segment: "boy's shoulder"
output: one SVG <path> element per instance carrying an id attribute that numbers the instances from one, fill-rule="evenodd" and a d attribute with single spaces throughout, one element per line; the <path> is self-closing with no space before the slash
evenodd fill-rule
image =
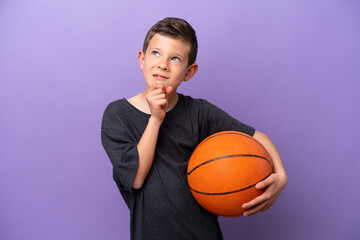
<path id="1" fill-rule="evenodd" d="M 126 108 L 126 104 L 127 100 L 125 98 L 121 98 L 113 101 L 108 104 L 105 109 L 105 114 L 113 114 L 117 112 L 121 111 L 121 109 Z"/>
<path id="2" fill-rule="evenodd" d="M 124 98 L 120 98 L 122 99 L 115 100 L 111 102 L 107 105 L 103 114 L 103 124 L 106 123 L 123 123 L 125 118 L 126 119 L 132 119 L 135 117 L 133 108 L 129 102 Z"/>
<path id="3" fill-rule="evenodd" d="M 214 105 L 206 99 L 204 98 L 198 98 L 186 95 L 183 95 L 181 94 L 183 98 L 183 102 L 184 102 L 190 106 L 192 108 L 199 111 L 207 111 L 207 110 L 212 108 L 216 106 Z"/>
<path id="4" fill-rule="evenodd" d="M 209 103 L 206 99 L 202 98 L 196 98 L 188 95 L 184 95 L 179 93 L 179 99 L 182 98 L 184 102 L 196 105 L 203 106 L 204 104 L 208 104 Z"/>

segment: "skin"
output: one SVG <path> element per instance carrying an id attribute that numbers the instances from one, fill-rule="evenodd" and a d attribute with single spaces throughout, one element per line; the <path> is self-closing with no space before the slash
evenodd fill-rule
<path id="1" fill-rule="evenodd" d="M 167 112 L 171 110 L 176 104 L 178 100 L 177 89 L 182 82 L 190 80 L 198 70 L 198 65 L 195 63 L 188 66 L 188 55 L 190 48 L 190 44 L 181 40 L 165 36 L 156 33 L 151 40 L 145 53 L 140 49 L 138 56 L 139 66 L 142 71 L 146 83 L 145 90 L 132 98 L 128 99 L 130 103 L 143 112 L 151 114 L 146 128 L 137 146 L 139 157 L 139 164 L 133 184 L 133 188 L 137 189 L 141 188 L 152 165 L 158 136 L 159 130 Z M 287 183 L 287 177 L 279 154 L 275 146 L 267 135 L 256 130 L 254 137 L 266 148 L 273 160 L 275 172 L 266 179 L 256 185 L 256 188 L 264 190 L 263 194 L 242 206 L 245 209 L 244 216 L 250 216 L 268 210 L 274 203 L 277 199 Z"/>

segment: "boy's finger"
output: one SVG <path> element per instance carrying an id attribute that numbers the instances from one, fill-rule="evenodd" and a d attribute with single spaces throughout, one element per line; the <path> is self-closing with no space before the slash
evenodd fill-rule
<path id="1" fill-rule="evenodd" d="M 169 95 L 172 93 L 173 89 L 174 88 L 170 86 L 166 88 L 166 93 Z"/>
<path id="2" fill-rule="evenodd" d="M 167 102 L 166 99 L 158 99 L 154 101 L 154 105 L 158 107 L 159 109 L 163 107 L 163 104 L 164 106 Z"/>
<path id="3" fill-rule="evenodd" d="M 263 212 L 261 211 L 266 208 L 268 204 L 269 203 L 264 202 L 256 206 L 255 207 L 248 210 L 243 213 L 243 216 L 251 216 L 259 212 Z"/>
<path id="4" fill-rule="evenodd" d="M 174 89 L 170 86 L 171 87 L 167 87 L 165 93 L 167 101 L 168 100 L 169 100 L 171 94 L 173 90 Z"/>
<path id="5" fill-rule="evenodd" d="M 274 182 L 273 175 L 272 173 L 269 177 L 262 181 L 258 183 L 257 183 L 255 187 L 258 189 L 263 189 L 269 186 Z"/>
<path id="6" fill-rule="evenodd" d="M 269 208 L 270 210 L 270 206 L 271 207 L 273 203 L 269 203 L 261 210 L 264 212 L 268 210 Z"/>
<path id="7" fill-rule="evenodd" d="M 157 87 L 155 88 L 159 88 L 162 89 L 165 93 L 165 86 L 163 84 L 156 82 L 152 85 L 155 85 Z"/>
<path id="8" fill-rule="evenodd" d="M 149 94 L 150 94 L 157 90 L 158 89 L 163 92 L 165 92 L 165 90 L 164 86 L 156 83 L 154 83 L 150 86 L 149 90 Z"/>
<path id="9" fill-rule="evenodd" d="M 267 199 L 262 195 L 259 196 L 249 202 L 243 204 L 242 207 L 242 208 L 246 209 L 244 208 L 251 208 L 255 206 L 260 204 L 261 203 Z"/>
<path id="10" fill-rule="evenodd" d="M 153 100 L 166 99 L 166 94 L 164 93 L 158 93 L 160 94 L 156 94 L 149 96 L 149 100 Z"/>
<path id="11" fill-rule="evenodd" d="M 153 96 L 161 94 L 164 94 L 165 93 L 163 89 L 159 88 L 157 88 L 156 85 L 154 89 L 150 89 L 149 94 L 148 92 L 148 96 Z"/>

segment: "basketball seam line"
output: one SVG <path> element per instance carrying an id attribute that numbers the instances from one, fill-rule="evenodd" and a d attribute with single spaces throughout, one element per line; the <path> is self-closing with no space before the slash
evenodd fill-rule
<path id="1" fill-rule="evenodd" d="M 189 175 L 194 171 L 200 167 L 209 163 L 220 160 L 228 158 L 237 157 L 249 157 L 260 158 L 266 160 L 272 167 L 272 165 L 269 160 L 265 157 L 257 155 L 249 154 L 231 154 L 233 155 L 228 155 L 219 157 L 212 159 L 209 160 L 198 165 L 186 174 Z"/>
<path id="2" fill-rule="evenodd" d="M 256 183 L 244 188 L 228 192 L 216 193 L 211 193 L 201 192 L 194 189 L 190 186 L 189 187 L 191 190 L 197 193 L 205 195 L 223 195 L 235 193 L 243 191 L 249 189 L 253 187 L 258 183 L 264 180 L 269 177 L 272 173 L 271 171 L 265 178 L 257 182 Z"/>

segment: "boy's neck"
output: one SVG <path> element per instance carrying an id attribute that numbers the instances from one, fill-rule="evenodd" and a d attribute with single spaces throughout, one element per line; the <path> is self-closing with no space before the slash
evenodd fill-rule
<path id="1" fill-rule="evenodd" d="M 146 91 L 144 91 L 140 93 L 128 99 L 127 99 L 129 103 L 139 110 L 147 114 L 151 114 L 149 106 L 145 97 L 146 95 Z M 177 103 L 178 101 L 178 96 L 177 92 L 173 92 L 170 96 L 169 98 L 169 102 L 166 110 L 167 112 L 173 109 Z"/>

